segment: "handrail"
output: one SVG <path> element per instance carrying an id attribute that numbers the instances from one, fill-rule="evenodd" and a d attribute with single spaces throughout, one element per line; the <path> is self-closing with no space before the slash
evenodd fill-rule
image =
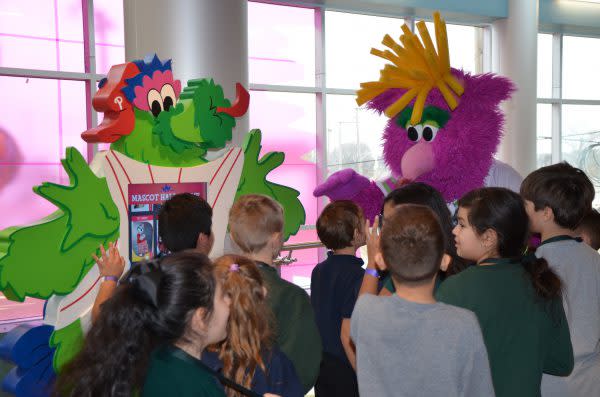
<path id="1" fill-rule="evenodd" d="M 319 248 L 324 247 L 323 243 L 322 243 L 318 241 L 316 242 L 309 242 L 293 244 L 284 245 L 281 251 L 298 250 L 304 249 Z"/>

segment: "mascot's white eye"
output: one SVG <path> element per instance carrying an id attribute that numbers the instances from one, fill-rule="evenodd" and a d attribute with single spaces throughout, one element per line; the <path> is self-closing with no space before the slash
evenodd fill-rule
<path id="1" fill-rule="evenodd" d="M 414 126 L 408 125 L 407 131 L 409 140 L 413 141 L 414 142 L 418 142 L 421 138 L 423 135 L 423 126 L 421 125 L 416 125 Z"/>
<path id="2" fill-rule="evenodd" d="M 163 99 L 160 93 L 155 89 L 151 89 L 153 90 L 148 91 L 147 95 L 148 105 L 154 117 L 158 117 L 158 116 L 163 110 Z"/>
<path id="3" fill-rule="evenodd" d="M 163 105 L 164 111 L 167 111 L 174 105 L 175 101 L 175 95 L 173 87 L 169 84 L 165 84 L 161 89 L 161 96 L 163 99 Z"/>
<path id="4" fill-rule="evenodd" d="M 423 127 L 422 136 L 424 140 L 429 142 L 434 140 L 438 132 L 439 128 L 428 124 L 425 124 Z"/>

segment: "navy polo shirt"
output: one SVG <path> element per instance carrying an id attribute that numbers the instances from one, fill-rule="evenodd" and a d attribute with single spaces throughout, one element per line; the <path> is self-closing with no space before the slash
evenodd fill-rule
<path id="1" fill-rule="evenodd" d="M 296 372 L 293 364 L 286 355 L 275 346 L 269 351 L 264 351 L 261 356 L 265 365 L 266 373 L 257 365 L 251 384 L 251 389 L 260 395 L 267 393 L 288 397 L 304 397 L 303 387 Z M 215 371 L 222 371 L 223 364 L 219 358 L 218 353 L 204 350 L 202 354 L 202 362 Z"/>
<path id="2" fill-rule="evenodd" d="M 342 319 L 346 318 L 350 319 L 355 305 L 362 282 L 364 273 L 363 266 L 363 260 L 353 255 L 335 255 L 330 251 L 326 260 L 320 263 L 313 269 L 311 279 L 311 303 L 314 309 L 316 322 L 321 336 L 324 352 L 334 355 L 350 365 L 342 345 L 340 336 Z"/>

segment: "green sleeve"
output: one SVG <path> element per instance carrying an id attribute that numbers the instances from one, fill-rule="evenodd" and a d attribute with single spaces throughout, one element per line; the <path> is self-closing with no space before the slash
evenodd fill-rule
<path id="1" fill-rule="evenodd" d="M 546 330 L 545 334 L 548 335 L 546 349 L 546 354 L 543 366 L 543 372 L 557 376 L 567 376 L 572 372 L 574 365 L 574 359 L 572 346 L 568 324 L 562 303 L 561 298 L 556 298 L 551 303 L 551 307 L 550 314 L 547 318 Z"/>
<path id="2" fill-rule="evenodd" d="M 449 278 L 439 285 L 439 288 L 435 292 L 435 297 L 437 301 L 461 307 L 460 300 L 460 286 L 455 281 L 455 279 Z"/>
<path id="3" fill-rule="evenodd" d="M 318 376 L 322 354 L 322 348 L 320 336 L 316 324 L 313 310 L 308 297 L 305 291 L 298 287 L 287 292 L 288 295 L 286 300 L 285 313 L 280 313 L 278 327 L 279 329 L 278 342 L 280 348 L 288 357 L 293 363 L 299 378 L 302 384 L 304 393 L 307 393 L 314 385 Z"/>

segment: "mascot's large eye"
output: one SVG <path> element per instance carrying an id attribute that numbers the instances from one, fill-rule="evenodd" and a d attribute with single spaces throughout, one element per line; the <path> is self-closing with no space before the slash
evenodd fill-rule
<path id="1" fill-rule="evenodd" d="M 165 111 L 167 111 L 174 105 L 176 97 L 175 94 L 174 90 L 171 84 L 165 84 L 161 89 L 161 95 L 163 99 L 163 107 Z"/>
<path id="2" fill-rule="evenodd" d="M 424 125 L 424 126 L 422 135 L 424 140 L 429 142 L 436 138 L 439 128 L 431 125 Z"/>
<path id="3" fill-rule="evenodd" d="M 409 140 L 416 142 L 420 140 L 422 136 L 423 129 L 423 125 L 417 125 L 415 126 L 408 126 L 407 131 Z"/>
<path id="4" fill-rule="evenodd" d="M 148 105 L 154 117 L 158 117 L 158 116 L 161 112 L 163 109 L 163 100 L 160 93 L 155 89 L 151 89 L 153 90 L 148 91 L 147 97 L 148 101 Z"/>

